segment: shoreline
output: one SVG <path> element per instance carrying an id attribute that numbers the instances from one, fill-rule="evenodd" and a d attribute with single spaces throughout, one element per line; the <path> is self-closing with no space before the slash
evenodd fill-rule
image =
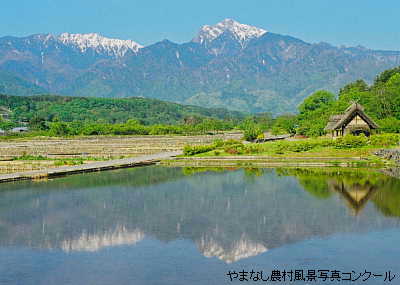
<path id="1" fill-rule="evenodd" d="M 380 161 L 372 161 L 366 158 L 352 157 L 289 157 L 253 156 L 227 156 L 223 157 L 210 156 L 208 157 L 177 157 L 166 160 L 163 160 L 159 163 L 164 166 L 189 167 L 247 167 L 255 166 L 262 167 L 339 167 L 378 167 L 382 168 L 391 164 Z"/>
<path id="2" fill-rule="evenodd" d="M 255 156 L 236 156 L 214 157 L 182 157 L 182 151 L 177 151 L 173 152 L 166 152 L 130 158 L 93 162 L 81 165 L 67 166 L 20 172 L 5 174 L 0 174 L 0 183 L 4 183 L 25 180 L 41 180 L 67 176 L 69 175 L 94 172 L 154 165 L 155 164 L 166 167 L 184 167 L 205 168 L 209 167 L 226 168 L 316 168 L 322 167 L 327 168 L 333 168 L 338 167 L 345 168 L 374 169 L 384 174 L 400 179 L 400 172 L 399 168 L 393 168 L 391 163 L 386 163 L 369 161 L 365 158 L 351 157 L 277 157 Z"/>

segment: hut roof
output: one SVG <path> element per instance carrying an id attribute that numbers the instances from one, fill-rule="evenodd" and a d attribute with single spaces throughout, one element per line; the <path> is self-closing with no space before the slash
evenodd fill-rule
<path id="1" fill-rule="evenodd" d="M 343 115 L 337 115 L 331 116 L 327 125 L 325 128 L 326 131 L 329 131 L 339 129 L 348 124 L 357 114 L 368 124 L 371 129 L 377 129 L 378 125 L 364 112 L 364 108 L 359 104 L 358 103 L 354 103 L 348 107 Z"/>
<path id="2" fill-rule="evenodd" d="M 331 116 L 326 127 L 325 126 L 325 130 L 330 131 L 328 130 L 333 130 L 335 125 L 342 119 L 343 115 L 334 115 L 332 116 Z"/>
<path id="3" fill-rule="evenodd" d="M 11 128 L 11 132 L 25 132 L 29 130 L 29 128 L 27 127 L 16 127 L 12 129 Z"/>

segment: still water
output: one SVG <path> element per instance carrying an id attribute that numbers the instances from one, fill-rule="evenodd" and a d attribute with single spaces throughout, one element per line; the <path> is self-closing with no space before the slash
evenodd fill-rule
<path id="1" fill-rule="evenodd" d="M 319 169 L 219 169 L 172 168 L 154 166 L 148 167 L 79 175 L 39 182 L 22 182 L 0 185 L 0 284 L 185 284 L 287 284 L 284 282 L 241 282 L 236 278 L 232 283 L 226 273 L 244 271 L 263 272 L 264 279 L 275 270 L 303 270 L 305 276 L 310 270 L 328 270 L 338 270 L 342 273 L 352 273 L 353 280 L 365 273 L 358 281 L 308 281 L 286 282 L 290 284 L 400 284 L 400 180 L 367 170 Z M 397 276 L 392 282 L 383 281 L 388 271 Z M 368 276 L 365 271 L 378 275 L 363 282 Z"/>

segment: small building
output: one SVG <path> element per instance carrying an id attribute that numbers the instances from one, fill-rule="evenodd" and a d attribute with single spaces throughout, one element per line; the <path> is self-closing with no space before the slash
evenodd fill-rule
<path id="1" fill-rule="evenodd" d="M 19 133 L 28 132 L 29 130 L 29 128 L 27 127 L 17 127 L 10 130 L 12 133 Z"/>
<path id="2" fill-rule="evenodd" d="M 343 136 L 347 134 L 351 134 L 356 135 L 364 134 L 368 136 L 376 130 L 378 126 L 364 111 L 363 107 L 358 103 L 354 103 L 341 115 L 335 115 L 331 116 L 327 125 L 324 130 L 333 137 L 338 137 Z"/>
<path id="3" fill-rule="evenodd" d="M 11 112 L 11 110 L 3 106 L 0 106 L 0 118 L 4 120 L 8 120 L 10 116 Z"/>

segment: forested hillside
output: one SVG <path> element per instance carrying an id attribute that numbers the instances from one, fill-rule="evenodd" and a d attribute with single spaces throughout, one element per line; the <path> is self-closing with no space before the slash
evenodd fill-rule
<path id="1" fill-rule="evenodd" d="M 34 119 L 40 119 L 49 122 L 60 121 L 67 122 L 78 121 L 112 123 L 123 123 L 130 119 L 134 119 L 146 125 L 157 124 L 175 124 L 182 123 L 186 120 L 192 120 L 197 118 L 234 119 L 242 118 L 245 114 L 220 108 L 206 108 L 176 104 L 153 99 L 139 98 L 118 99 L 70 97 L 50 95 L 22 97 L 14 96 L 0 95 L 0 106 L 5 107 L 11 110 L 10 117 L 12 121 L 31 121 Z"/>
<path id="2" fill-rule="evenodd" d="M 38 94 L 42 94 L 46 93 L 44 89 L 34 84 L 15 76 L 11 73 L 0 70 L 0 94 L 9 94 L 22 96 L 28 94 L 33 95 Z"/>

